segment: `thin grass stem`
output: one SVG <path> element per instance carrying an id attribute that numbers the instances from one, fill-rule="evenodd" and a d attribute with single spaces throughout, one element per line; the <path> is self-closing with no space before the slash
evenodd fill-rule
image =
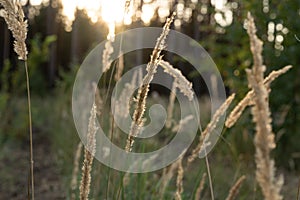
<path id="1" fill-rule="evenodd" d="M 31 182 L 30 180 L 31 190 L 31 199 L 34 200 L 34 168 L 33 151 L 33 140 L 32 125 L 32 121 L 31 104 L 30 86 L 30 85 L 28 69 L 27 61 L 26 60 L 24 66 L 25 64 L 26 81 L 28 106 L 29 127 L 30 151 L 30 176 Z"/>
<path id="2" fill-rule="evenodd" d="M 208 180 L 209 180 L 210 190 L 212 200 L 214 200 L 214 194 L 212 181 L 211 176 L 210 168 L 208 158 L 209 157 L 205 156 L 205 160 L 207 168 Z"/>

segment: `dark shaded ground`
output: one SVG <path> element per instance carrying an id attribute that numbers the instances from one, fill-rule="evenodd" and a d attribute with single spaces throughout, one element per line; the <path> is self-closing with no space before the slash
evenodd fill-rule
<path id="1" fill-rule="evenodd" d="M 0 200 L 23 200 L 27 199 L 27 187 L 29 167 L 29 160 L 28 141 L 21 143 L 19 139 L 19 143 L 15 141 L 6 142 L 4 145 L 0 146 Z M 46 136 L 38 133 L 34 133 L 34 144 L 35 176 L 35 198 L 38 200 L 54 200 L 67 199 L 66 194 L 67 192 L 64 186 L 64 183 L 66 179 L 62 174 L 58 163 L 57 153 Z M 284 174 L 285 178 L 284 185 L 282 189 L 282 193 L 286 199 L 297 199 L 297 195 L 299 184 L 299 173 L 278 169 L 276 174 Z M 246 199 L 255 199 L 255 192 L 251 191 Z M 233 170 L 224 166 L 224 162 L 223 161 L 221 169 L 223 174 L 227 170 Z M 249 180 L 254 173 L 248 172 L 251 174 L 246 174 Z M 214 175 L 218 175 L 218 171 L 214 168 L 213 171 Z M 215 187 L 221 183 L 215 182 Z M 210 165 L 214 166 L 213 161 Z M 185 187 L 187 187 L 188 183 L 186 183 Z M 215 164 L 220 165 L 220 162 Z M 207 190 L 208 195 L 209 197 L 208 188 Z M 233 174 L 231 172 L 227 174 Z M 229 178 L 227 176 L 223 178 Z"/>
<path id="2" fill-rule="evenodd" d="M 0 199 L 19 200 L 27 199 L 27 189 L 29 166 L 29 154 L 28 143 L 20 144 L 17 142 L 8 142 L 0 147 Z M 50 141 L 48 141 L 46 137 L 38 136 L 38 138 L 34 138 L 34 156 L 35 196 L 36 199 L 50 200 L 57 199 L 65 199 L 65 192 L 63 191 L 62 178 L 60 175 L 56 157 L 51 148 Z M 39 135 L 37 132 L 35 135 Z"/>

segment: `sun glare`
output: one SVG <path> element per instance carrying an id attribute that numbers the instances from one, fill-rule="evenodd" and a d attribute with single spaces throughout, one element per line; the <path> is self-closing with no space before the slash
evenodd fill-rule
<path id="1" fill-rule="evenodd" d="M 44 0 L 30 0 L 30 4 L 34 6 L 40 5 L 43 1 Z"/>
<path id="2" fill-rule="evenodd" d="M 153 9 L 155 9 L 152 5 L 148 4 L 144 4 L 146 5 L 143 5 L 142 9 L 142 13 L 141 18 L 144 22 L 145 24 L 149 24 L 155 12 L 155 10 Z"/>
<path id="3" fill-rule="evenodd" d="M 122 23 L 125 9 L 125 1 L 123 0 L 102 0 L 102 4 L 101 15 L 103 20 L 108 23 Z"/>
<path id="4" fill-rule="evenodd" d="M 76 10 L 83 10 L 87 15 L 94 24 L 100 20 L 102 20 L 106 22 L 110 28 L 117 24 L 121 24 L 126 18 L 126 23 L 131 22 L 131 17 L 124 16 L 125 4 L 125 0 L 60 0 L 63 7 L 62 15 L 66 17 L 65 21 L 67 28 L 67 30 L 71 30 L 72 24 L 75 18 L 75 14 Z"/>
<path id="5" fill-rule="evenodd" d="M 108 37 L 112 38 L 114 34 L 114 30 L 116 26 L 125 25 L 129 25 L 134 21 L 141 20 L 145 25 L 149 25 L 154 16 L 158 13 L 158 19 L 163 23 L 170 14 L 171 10 L 175 3 L 175 0 L 159 0 L 155 1 L 151 0 L 139 0 L 131 1 L 130 5 L 127 11 L 125 13 L 125 4 L 126 0 L 56 0 L 62 4 L 61 16 L 67 31 L 71 31 L 73 22 L 75 19 L 76 10 L 81 10 L 87 15 L 92 23 L 96 23 L 100 21 L 106 22 L 109 29 L 109 33 Z M 223 27 L 230 25 L 233 20 L 233 14 L 232 9 L 236 9 L 237 4 L 231 3 L 227 0 L 210 0 L 211 4 L 215 9 L 216 13 L 214 14 L 214 18 L 217 23 Z M 183 21 L 187 22 L 191 19 L 193 11 L 198 1 L 199 0 L 191 0 L 193 5 L 188 5 L 183 1 L 179 1 L 175 7 L 177 15 L 176 27 L 179 29 Z M 32 6 L 38 7 L 41 5 L 47 5 L 50 0 L 20 0 L 24 6 L 29 1 Z M 207 12 L 207 8 L 203 4 L 201 7 L 201 12 L 204 16 Z"/>

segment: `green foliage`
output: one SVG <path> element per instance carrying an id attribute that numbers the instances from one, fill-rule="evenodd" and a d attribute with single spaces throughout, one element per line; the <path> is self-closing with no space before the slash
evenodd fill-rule
<path id="1" fill-rule="evenodd" d="M 27 137 L 28 123 L 28 111 L 25 94 L 26 88 L 25 70 L 23 63 L 18 63 L 18 65 L 13 71 L 10 61 L 7 60 L 1 73 L 0 82 L 1 86 L 0 93 L 0 114 L 1 118 L 0 127 L 0 136 L 1 134 L 0 142 L 9 139 L 23 139 Z M 28 59 L 29 73 L 31 90 L 33 91 L 33 96 L 36 95 L 46 94 L 47 90 L 47 81 L 45 77 L 44 69 L 43 65 L 49 60 L 49 45 L 56 40 L 56 36 L 47 36 L 44 41 L 41 40 L 41 36 L 37 34 L 34 39 L 31 40 L 31 47 Z M 46 116 L 43 113 L 37 114 L 40 108 L 37 103 L 33 105 L 32 111 L 35 122 L 39 122 L 44 118 L 40 116 Z"/>
<path id="2" fill-rule="evenodd" d="M 10 138 L 22 138 L 25 134 L 25 130 L 27 130 L 28 120 L 26 109 L 26 102 L 24 102 L 24 98 L 15 98 L 14 94 L 11 94 L 10 89 L 10 83 L 12 78 L 14 74 L 10 72 L 11 66 L 10 62 L 7 60 L 2 71 L 0 79 L 1 83 L 0 96 L 0 119 L 1 117 L 0 126 L 0 143 Z"/>
<path id="3" fill-rule="evenodd" d="M 284 123 L 274 123 L 276 131 L 281 132 L 283 134 L 279 141 L 278 146 L 280 154 L 276 156 L 286 165 L 293 168 L 294 162 L 298 168 L 300 165 L 300 159 L 293 156 L 295 153 L 300 151 L 300 147 L 298 141 L 300 141 L 300 135 L 295 133 L 300 133 L 300 128 L 298 124 L 300 119 L 299 115 L 300 111 L 300 102 L 299 98 L 300 94 L 300 81 L 299 77 L 300 73 L 300 59 L 299 61 L 300 44 L 295 37 L 295 35 L 299 35 L 300 29 L 299 13 L 300 2 L 296 0 L 292 0 L 284 3 L 272 2 L 272 8 L 277 17 L 273 20 L 277 23 L 281 23 L 288 28 L 289 32 L 285 37 L 283 43 L 284 49 L 280 55 L 274 56 L 269 55 L 277 52 L 272 49 L 266 49 L 271 52 L 266 56 L 270 64 L 268 65 L 277 68 L 289 64 L 293 65 L 293 69 L 288 73 L 277 81 L 272 85 L 273 91 L 270 98 L 274 116 L 281 116 Z M 287 113 L 283 112 L 287 109 Z"/>
<path id="4" fill-rule="evenodd" d="M 7 61 L 5 61 L 4 69 L 3 69 L 1 74 L 0 75 L 0 82 L 1 86 L 0 93 L 0 114 L 1 118 L 3 117 L 5 108 L 7 104 L 10 95 L 9 92 L 9 79 L 8 72 L 10 68 L 10 63 Z"/>
<path id="5" fill-rule="evenodd" d="M 220 70 L 226 85 L 230 91 L 236 93 L 238 100 L 242 98 L 248 90 L 246 73 L 245 75 L 245 69 L 251 67 L 253 62 L 249 44 L 249 39 L 244 26 L 244 20 L 248 12 L 251 12 L 254 17 L 257 28 L 257 35 L 264 43 L 263 55 L 265 64 L 267 68 L 266 75 L 272 71 L 279 69 L 287 65 L 294 65 L 292 69 L 272 83 L 271 87 L 270 104 L 272 113 L 274 133 L 278 133 L 277 138 L 276 158 L 282 165 L 292 167 L 299 166 L 300 159 L 293 156 L 295 153 L 300 151 L 300 147 L 296 141 L 300 141 L 300 135 L 295 133 L 300 133 L 300 128 L 297 124 L 300 119 L 299 115 L 300 109 L 299 99 L 300 93 L 300 79 L 298 78 L 300 74 L 300 62 L 298 52 L 300 52 L 300 42 L 294 37 L 300 33 L 300 20 L 294 20 L 299 18 L 299 12 L 300 2 L 296 0 L 289 1 L 284 3 L 277 1 L 269 1 L 269 12 L 263 13 L 263 3 L 259 1 L 250 0 L 252 1 L 237 1 L 239 6 L 233 13 L 233 23 L 229 26 L 224 28 L 225 33 L 219 33 L 210 27 L 210 34 L 206 35 L 200 42 L 209 53 Z M 268 26 L 269 22 L 275 23 L 274 41 L 268 40 Z M 243 120 L 246 123 L 238 125 L 237 130 L 247 129 L 251 130 L 251 116 Z M 281 35 L 285 38 L 282 44 L 284 48 L 282 51 L 275 48 L 276 42 L 276 35 Z M 281 24 L 289 30 L 286 35 L 280 30 L 275 29 L 277 24 Z M 220 25 L 210 25 L 216 28 Z M 212 14 L 216 11 L 211 11 Z"/>
<path id="6" fill-rule="evenodd" d="M 211 26 L 207 25 L 203 26 L 206 32 L 204 39 L 201 43 L 208 51 L 220 70 L 226 86 L 233 92 L 237 93 L 238 100 L 242 98 L 248 90 L 245 69 L 252 66 L 252 57 L 249 46 L 249 40 L 244 27 L 244 20 L 247 12 L 251 11 L 255 19 L 258 31 L 258 35 L 264 42 L 264 58 L 268 73 L 289 64 L 295 66 L 292 70 L 275 81 L 271 86 L 272 90 L 270 98 L 274 130 L 277 135 L 276 161 L 280 161 L 281 165 L 293 168 L 298 166 L 299 159 L 294 154 L 300 151 L 299 142 L 300 138 L 298 125 L 300 109 L 300 80 L 298 76 L 300 75 L 299 61 L 300 42 L 296 40 L 295 35 L 300 36 L 300 20 L 294 20 L 299 18 L 299 0 L 293 0 L 282 3 L 278 1 L 270 1 L 270 13 L 262 13 L 262 2 L 251 0 L 239 2 L 240 8 L 234 12 L 234 20 L 232 25 L 224 28 L 225 33 L 218 33 L 214 30 L 218 25 Z M 28 60 L 32 93 L 39 95 L 33 95 L 33 106 L 32 110 L 34 131 L 48 135 L 58 156 L 67 187 L 73 164 L 73 153 L 79 139 L 75 128 L 71 110 L 71 98 L 73 85 L 78 66 L 72 66 L 69 71 L 59 70 L 59 79 L 56 83 L 56 88 L 49 92 L 45 70 L 46 64 L 49 59 L 49 46 L 56 40 L 56 36 L 49 36 L 43 40 L 41 35 L 36 35 L 30 42 L 30 52 Z M 210 154 L 211 166 L 214 175 L 213 180 L 217 199 L 224 199 L 227 194 L 234 179 L 241 174 L 248 174 L 249 178 L 242 189 L 239 198 L 244 199 L 252 198 L 257 186 L 252 187 L 255 183 L 255 169 L 253 161 L 254 150 L 253 143 L 253 128 L 249 107 L 236 125 L 225 133 L 225 139 L 220 141 L 215 150 Z M 0 75 L 1 86 L 0 95 L 0 142 L 11 138 L 16 139 L 24 139 L 28 133 L 28 122 L 26 98 L 24 92 L 26 88 L 23 65 L 18 66 L 13 72 L 11 68 L 11 64 L 7 61 Z M 129 177 L 130 182 L 121 195 L 129 198 L 144 199 L 148 196 L 156 196 L 160 186 L 158 182 L 161 171 L 145 174 L 134 174 Z M 200 181 L 201 175 L 205 170 L 205 163 L 199 160 L 185 175 L 185 184 L 184 199 L 191 199 L 196 189 L 195 180 Z M 268 41 L 267 32 L 267 26 L 270 21 L 283 24 L 290 32 L 284 36 L 284 50 L 280 51 L 274 48 L 275 43 Z M 100 187 L 98 196 L 105 197 L 106 182 L 112 181 L 112 189 L 115 194 L 122 180 L 113 170 L 101 165 L 101 170 L 95 172 L 94 177 L 100 176 Z M 173 198 L 176 182 L 173 177 L 165 195 L 166 200 Z M 108 130 L 110 124 L 109 115 L 105 115 L 103 127 Z M 206 184 L 203 196 L 209 199 L 209 190 Z M 108 180 L 107 173 L 111 171 L 115 176 Z M 258 193 L 257 198 L 263 198 Z M 212 15 L 214 10 L 209 9 Z"/>
<path id="7" fill-rule="evenodd" d="M 73 166 L 72 166 L 74 154 L 74 150 L 77 146 L 79 139 L 74 123 L 72 112 L 72 104 L 71 102 L 73 85 L 77 72 L 78 66 L 71 66 L 69 71 L 59 71 L 60 79 L 56 83 L 56 87 L 51 93 L 51 97 L 49 97 L 48 101 L 44 102 L 44 113 L 51 113 L 45 118 L 44 125 L 45 129 L 44 131 L 50 135 L 53 146 L 57 151 L 60 162 L 62 173 L 67 174 L 71 173 Z M 70 180 L 68 176 L 65 180 L 66 185 L 69 185 Z"/>
<path id="8" fill-rule="evenodd" d="M 48 81 L 46 77 L 47 63 L 49 59 L 49 46 L 56 40 L 56 36 L 47 36 L 43 41 L 40 34 L 36 34 L 30 42 L 30 49 L 28 57 L 28 63 L 30 83 L 30 87 L 33 95 L 37 94 L 40 95 L 44 95 L 47 93 L 48 85 Z M 15 71 L 9 72 L 12 78 L 11 80 L 12 84 L 11 88 L 14 92 L 14 94 L 23 95 L 24 91 L 26 90 L 25 71 L 24 67 L 22 63 L 18 63 L 18 65 Z"/>
<path id="9" fill-rule="evenodd" d="M 42 41 L 41 37 L 38 33 L 31 41 L 30 47 L 31 45 L 30 53 L 28 57 L 28 65 L 30 68 L 30 75 L 31 87 L 33 88 L 33 92 L 39 94 L 44 94 L 47 92 L 48 82 L 45 71 L 47 68 L 47 62 L 49 59 L 49 47 L 52 43 L 56 41 L 56 36 L 52 35 L 53 36 L 48 36 Z"/>
<path id="10" fill-rule="evenodd" d="M 293 65 L 293 68 L 289 72 L 278 79 L 271 85 L 272 91 L 270 97 L 270 104 L 272 112 L 274 132 L 277 133 L 277 138 L 276 159 L 280 161 L 281 164 L 292 168 L 299 167 L 300 162 L 299 158 L 294 157 L 293 154 L 300 151 L 300 147 L 297 141 L 300 141 L 300 135 L 294 133 L 299 133 L 300 129 L 298 125 L 300 108 L 299 100 L 300 90 L 299 92 L 300 84 L 299 76 L 300 74 L 300 62 L 298 54 L 300 50 L 300 44 L 295 37 L 300 31 L 300 27 L 299 16 L 299 12 L 300 2 L 296 0 L 292 0 L 284 3 L 277 1 L 270 1 L 270 12 L 267 14 L 262 14 L 261 9 L 257 9 L 252 1 L 249 8 L 255 15 L 259 33 L 264 42 L 264 58 L 267 68 L 267 72 L 281 68 L 287 65 Z M 274 35 L 281 35 L 285 38 L 282 44 L 284 48 L 282 52 L 275 48 L 276 41 L 267 41 L 267 28 L 269 22 L 274 22 L 276 27 L 277 24 L 281 24 L 289 30 L 289 31 L 286 35 L 280 30 L 275 29 Z"/>

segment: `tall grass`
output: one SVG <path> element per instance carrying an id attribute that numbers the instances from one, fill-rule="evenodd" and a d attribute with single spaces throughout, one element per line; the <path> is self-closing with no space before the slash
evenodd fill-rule
<path id="1" fill-rule="evenodd" d="M 261 54 L 262 48 L 262 42 L 258 39 L 253 18 L 248 14 L 247 25 L 247 30 L 250 40 L 250 45 L 254 60 L 253 69 L 247 70 L 250 91 L 245 96 L 233 109 L 226 121 L 225 125 L 229 128 L 233 127 L 244 111 L 246 107 L 251 106 L 253 120 L 256 125 L 256 132 L 254 140 L 254 144 L 256 148 L 255 158 L 256 168 L 256 180 L 261 188 L 264 199 L 268 200 L 275 199 L 282 199 L 280 192 L 282 185 L 282 179 L 275 178 L 275 165 L 270 155 L 270 151 L 275 148 L 274 135 L 272 132 L 270 112 L 268 102 L 268 98 L 271 82 L 289 70 L 292 66 L 287 66 L 282 69 L 272 72 L 264 79 L 265 66 L 263 64 L 263 59 Z M 160 59 L 160 55 L 161 51 L 164 47 L 164 41 L 168 33 L 170 24 L 174 16 L 165 23 L 162 35 L 158 39 L 158 41 L 152 53 L 151 59 L 147 66 L 147 74 L 143 79 L 137 95 L 135 108 L 133 114 L 133 120 L 130 133 L 127 139 L 125 151 L 132 151 L 134 140 L 143 124 L 143 117 L 146 111 L 146 100 L 148 99 L 149 85 L 156 71 L 157 66 L 162 66 L 166 73 L 170 74 L 174 77 L 173 88 L 170 96 L 168 110 L 168 117 L 173 116 L 167 120 L 167 135 L 171 131 L 176 132 L 182 123 L 186 123 L 185 121 L 191 120 L 188 116 L 176 124 L 175 116 L 174 116 L 176 88 L 188 97 L 192 98 L 193 94 L 190 90 L 192 86 L 184 76 L 169 63 Z M 157 173 L 160 177 L 154 193 L 155 198 L 160 199 L 164 199 L 168 196 L 177 199 L 185 199 L 184 184 L 186 174 L 184 172 L 189 172 L 194 166 L 190 166 L 200 154 L 206 154 L 206 148 L 209 143 L 207 139 L 214 130 L 221 116 L 225 114 L 234 99 L 235 94 L 231 94 L 214 114 L 211 120 L 206 127 L 201 133 L 198 142 L 193 149 L 179 159 L 168 167 L 164 168 L 161 174 Z M 117 187 L 118 194 L 116 199 L 134 199 L 134 192 L 140 194 L 143 192 L 133 186 L 137 184 L 139 189 L 141 184 L 146 186 L 148 181 L 157 180 L 153 177 L 145 176 L 147 178 L 138 183 L 132 182 L 134 175 L 128 173 L 121 175 L 119 179 L 114 175 L 109 176 L 107 187 L 111 184 L 110 181 L 111 176 L 117 180 L 121 186 Z M 202 193 L 205 187 L 206 177 L 208 177 L 208 183 L 211 193 L 211 199 L 215 197 L 212 180 L 213 176 L 210 171 L 208 158 L 206 155 L 205 160 L 207 169 L 207 173 L 202 173 L 202 178 L 195 187 L 194 192 L 191 197 L 197 200 L 201 199 Z M 232 186 L 227 195 L 226 200 L 238 199 L 238 194 L 243 182 L 246 180 L 246 176 L 241 176 Z M 177 169 L 177 177 L 173 185 L 170 185 L 171 181 L 175 174 Z M 126 108 L 122 108 L 129 114 L 130 104 Z M 168 188 L 172 188 L 174 190 L 170 196 Z M 130 101 L 131 97 L 122 99 Z M 135 83 L 137 74 L 133 78 Z M 125 188 L 130 187 L 130 192 Z M 127 87 L 133 87 L 130 83 Z M 109 198 L 109 192 L 105 195 Z"/>
<path id="2" fill-rule="evenodd" d="M 279 200 L 284 199 L 280 193 L 283 183 L 283 177 L 275 178 L 275 162 L 270 157 L 270 151 L 276 147 L 275 140 L 274 141 L 275 136 L 272 131 L 272 127 L 271 122 L 272 122 L 268 99 L 269 99 L 269 87 L 264 84 L 264 72 L 267 68 L 263 65 L 262 50 L 263 43 L 256 35 L 256 29 L 253 18 L 250 13 L 248 13 L 247 26 L 247 31 L 250 38 L 250 44 L 254 62 L 252 70 L 248 69 L 246 70 L 249 84 L 249 86 L 254 92 L 254 104 L 251 109 L 254 121 L 256 125 L 256 132 L 254 142 L 256 149 L 255 157 L 256 167 L 256 178 L 262 190 L 264 196 L 266 200 Z"/>
<path id="3" fill-rule="evenodd" d="M 25 16 L 21 5 L 19 1 L 4 0 L 0 0 L 0 4 L 3 6 L 4 10 L 1 10 L 0 14 L 5 20 L 9 30 L 11 31 L 14 38 L 14 50 L 18 56 L 18 59 L 24 61 L 25 73 L 26 77 L 27 97 L 28 107 L 29 129 L 29 136 L 30 142 L 29 146 L 30 152 L 30 185 L 31 199 L 34 200 L 34 171 L 33 148 L 33 144 L 32 121 L 31 106 L 30 87 L 30 83 L 28 70 L 27 57 L 28 52 L 27 51 L 26 43 L 27 33 L 27 29 L 28 25 L 27 20 L 24 20 Z"/>
<path id="4" fill-rule="evenodd" d="M 87 145 L 85 148 L 84 154 L 84 158 L 82 170 L 82 178 L 80 184 L 80 200 L 87 200 L 90 192 L 91 178 L 91 173 L 93 161 L 94 155 L 95 157 L 96 147 L 96 133 L 98 128 L 96 125 L 96 115 L 97 111 L 96 106 L 97 105 L 93 104 L 90 114 L 88 129 L 87 136 Z"/>
<path id="5" fill-rule="evenodd" d="M 138 91 L 136 107 L 135 108 L 133 116 L 133 119 L 130 130 L 127 140 L 125 150 L 129 152 L 133 150 L 132 149 L 134 142 L 134 137 L 138 136 L 139 133 L 142 125 L 143 125 L 143 117 L 145 112 L 146 100 L 148 95 L 150 84 L 157 70 L 158 65 L 161 59 L 161 53 L 165 48 L 165 41 L 170 29 L 170 26 L 174 19 L 175 15 L 175 13 L 173 13 L 172 17 L 168 19 L 167 20 L 163 28 L 163 30 L 159 38 L 158 39 L 151 56 L 150 62 L 148 64 L 146 69 L 147 73 L 143 79 L 143 81 Z"/>
<path id="6" fill-rule="evenodd" d="M 247 30 L 250 40 L 250 48 L 253 55 L 253 68 L 246 70 L 250 90 L 240 102 L 233 109 L 226 121 L 225 125 L 229 128 L 233 127 L 244 111 L 250 105 L 256 132 L 254 138 L 256 173 L 256 179 L 261 189 L 264 200 L 279 200 L 284 198 L 281 192 L 284 178 L 275 176 L 275 162 L 271 157 L 271 152 L 276 146 L 272 129 L 272 120 L 269 105 L 270 83 L 289 70 L 292 66 L 287 66 L 277 71 L 273 71 L 264 79 L 264 73 L 267 67 L 263 65 L 262 49 L 264 44 L 256 35 L 256 29 L 253 17 L 249 14 L 247 20 Z M 232 94 L 217 110 L 204 130 L 200 132 L 199 140 L 191 150 L 184 154 L 176 161 L 161 172 L 154 173 L 153 177 L 145 175 L 137 175 L 118 173 L 109 168 L 106 177 L 98 175 L 101 179 L 96 187 L 106 187 L 106 194 L 99 194 L 109 199 L 110 191 L 114 192 L 113 199 L 140 199 L 146 196 L 148 190 L 157 199 L 174 198 L 178 200 L 184 199 L 188 196 L 197 200 L 201 199 L 205 186 L 207 176 L 212 200 L 215 196 L 212 179 L 213 175 L 209 168 L 209 163 L 207 155 L 205 158 L 207 173 L 199 173 L 202 177 L 198 184 L 193 184 L 195 188 L 193 194 L 188 194 L 184 182 L 190 171 L 196 168 L 191 165 L 200 154 L 206 154 L 206 148 L 209 144 L 208 138 L 215 129 L 220 117 L 224 115 L 234 100 L 235 94 Z M 159 65 L 163 68 L 165 72 L 173 76 L 174 80 L 172 90 L 169 97 L 168 116 L 165 132 L 169 140 L 171 132 L 176 132 L 184 124 L 191 119 L 190 115 L 176 123 L 175 108 L 175 98 L 177 89 L 191 100 L 194 96 L 192 89 L 192 85 L 182 73 L 170 64 L 162 59 L 161 55 L 165 47 L 165 41 L 176 14 L 173 14 L 166 22 L 155 46 L 146 69 L 147 73 L 142 80 L 137 74 L 133 77 L 134 83 L 128 84 L 127 89 L 133 88 L 137 78 L 141 79 L 136 99 L 136 104 L 133 110 L 133 121 L 130 128 L 130 132 L 127 138 L 119 138 L 118 144 L 123 139 L 126 143 L 125 149 L 128 153 L 133 150 L 133 146 L 142 126 L 149 96 L 150 85 Z M 96 92 L 96 102 L 91 109 L 87 133 L 87 144 L 84 154 L 80 185 L 76 182 L 79 174 L 79 163 L 83 144 L 79 143 L 75 156 L 71 184 L 71 199 L 76 199 L 76 190 L 79 189 L 79 199 L 84 200 L 89 199 L 92 194 L 99 195 L 96 191 L 101 190 L 93 187 L 93 177 L 98 174 L 92 172 L 93 160 L 96 149 L 96 133 L 98 128 L 95 122 L 102 112 L 105 108 L 96 85 L 94 85 Z M 0 0 L 0 4 L 5 8 L 0 13 L 5 20 L 14 37 L 14 49 L 19 59 L 24 61 L 26 76 L 28 107 L 30 147 L 30 184 L 29 189 L 32 200 L 34 200 L 34 173 L 31 107 L 30 88 L 27 61 L 27 50 L 25 41 L 27 34 L 27 25 L 21 5 L 18 1 Z M 113 51 L 112 46 L 113 40 L 109 40 L 103 53 L 103 72 L 107 72 L 111 64 L 110 56 Z M 242 184 L 247 179 L 242 175 L 229 190 L 226 200 L 236 199 Z M 126 90 L 122 93 L 128 104 L 125 108 L 117 108 L 127 115 L 130 115 L 131 103 L 131 97 L 126 96 Z M 124 68 L 124 60 L 121 56 L 115 76 L 116 81 L 120 79 Z M 105 120 L 111 122 L 111 139 L 117 130 L 113 119 Z M 126 1 L 125 11 L 129 7 L 130 1 Z M 176 181 L 171 181 L 177 171 Z M 158 182 L 156 186 L 151 186 L 153 181 Z M 142 146 L 143 151 L 148 148 L 146 146 Z M 111 184 L 115 188 L 110 188 Z"/>
<path id="7" fill-rule="evenodd" d="M 243 177 L 240 177 L 232 187 L 229 192 L 228 196 L 227 196 L 226 200 L 234 200 L 238 194 L 240 188 L 243 182 L 246 178 L 246 176 L 241 176 Z"/>

